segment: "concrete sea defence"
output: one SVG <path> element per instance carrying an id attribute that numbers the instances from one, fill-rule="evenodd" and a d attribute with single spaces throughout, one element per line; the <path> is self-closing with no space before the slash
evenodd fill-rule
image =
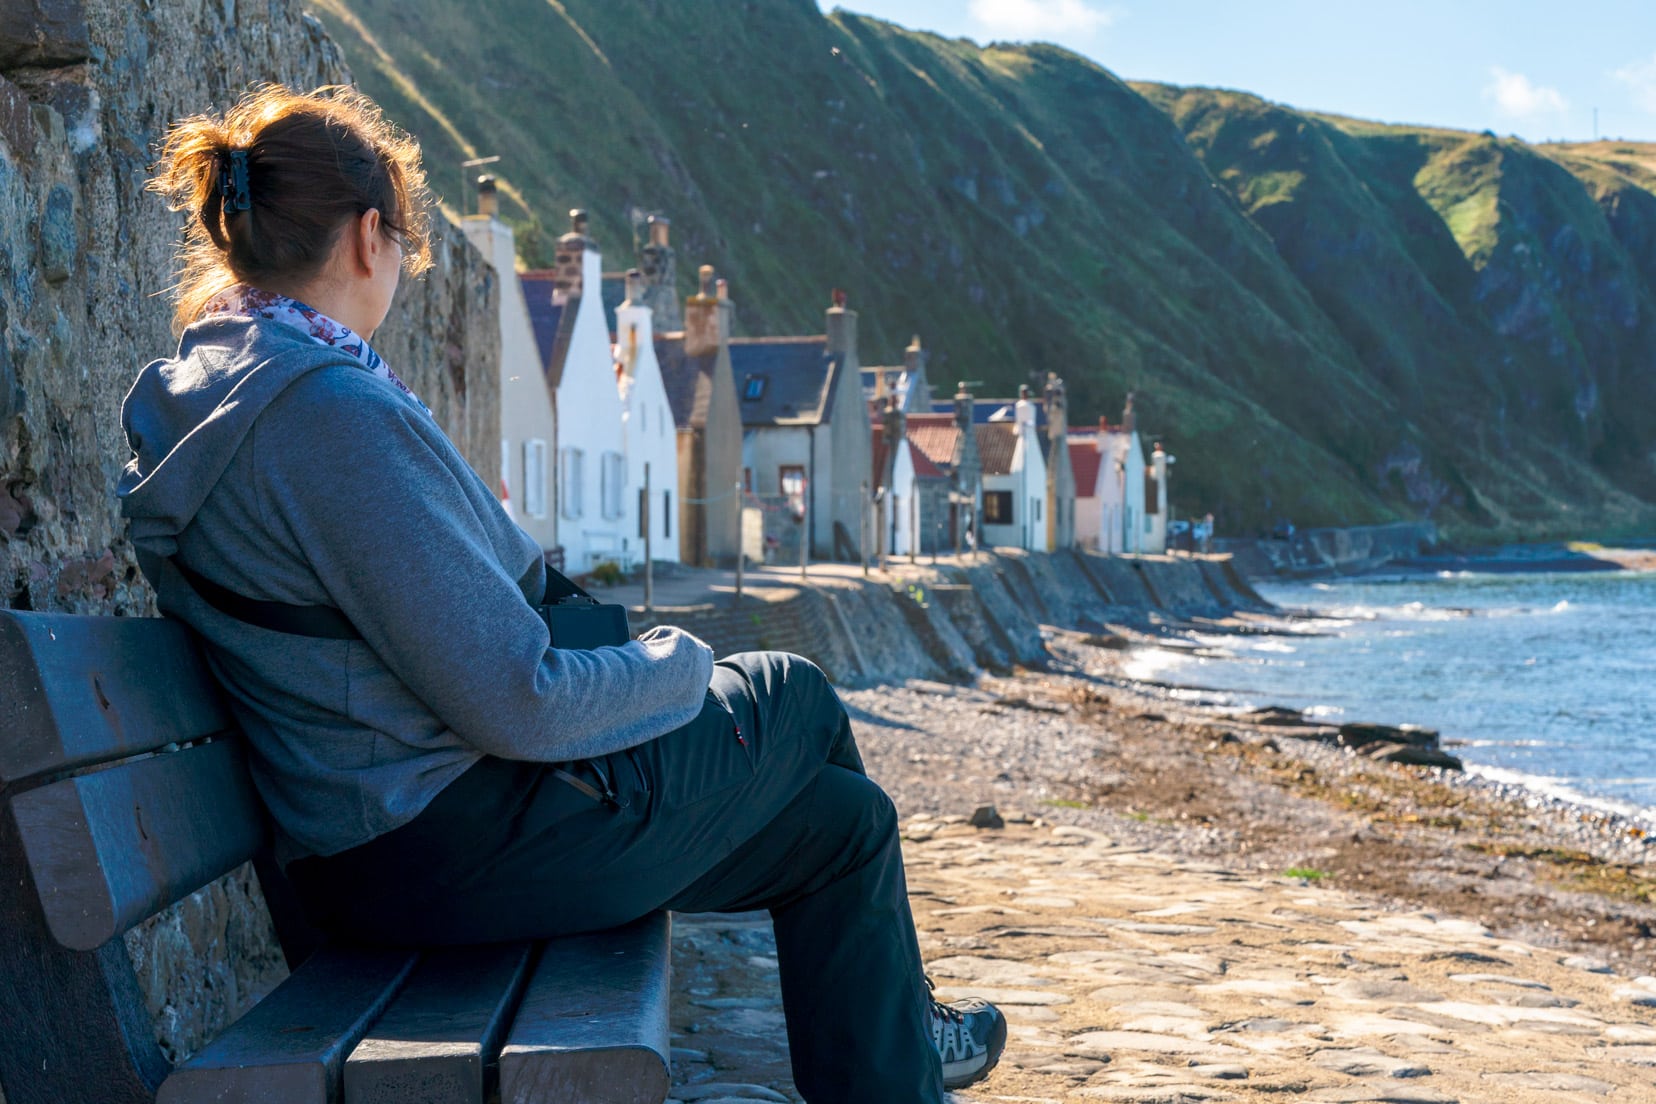
<path id="1" fill-rule="evenodd" d="M 745 595 L 739 604 L 726 594 L 704 604 L 633 611 L 635 632 L 657 624 L 675 624 L 706 640 L 719 655 L 758 649 L 778 649 L 803 655 L 822 666 L 837 683 L 857 685 L 914 678 L 944 681 L 966 680 L 981 670 L 1000 672 L 1043 665 L 1049 657 L 1042 624 L 1106 633 L 1110 625 L 1150 628 L 1271 608 L 1223 556 L 1119 557 L 1080 551 L 1037 553 L 1008 549 L 979 553 L 933 564 L 895 564 L 866 578 L 820 572 L 795 585 L 770 588 Z"/>

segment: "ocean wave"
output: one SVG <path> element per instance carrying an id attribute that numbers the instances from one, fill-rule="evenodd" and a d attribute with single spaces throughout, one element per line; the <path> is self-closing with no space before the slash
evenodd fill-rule
<path id="1" fill-rule="evenodd" d="M 1577 787 L 1578 779 L 1536 774 L 1481 764 L 1466 763 L 1466 772 L 1487 781 L 1532 792 L 1543 797 L 1574 805 L 1642 820 L 1648 820 L 1656 810 L 1634 802 L 1589 793 Z"/>

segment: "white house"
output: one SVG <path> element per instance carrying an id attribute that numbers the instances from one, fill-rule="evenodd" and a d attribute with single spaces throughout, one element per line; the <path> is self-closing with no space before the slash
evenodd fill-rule
<path id="1" fill-rule="evenodd" d="M 644 501 L 647 468 L 649 500 L 646 511 L 650 533 L 650 556 L 653 560 L 679 562 L 677 518 L 679 484 L 677 431 L 656 353 L 653 329 L 653 310 L 647 305 L 646 286 L 642 273 L 635 268 L 626 274 L 626 299 L 616 308 L 614 358 L 622 408 L 623 452 L 627 459 L 627 482 L 633 493 L 635 511 Z M 644 523 L 640 517 L 634 531 L 641 542 L 644 537 Z"/>
<path id="2" fill-rule="evenodd" d="M 1126 424 L 1111 426 L 1102 418 L 1097 428 L 1070 430 L 1069 439 L 1072 464 L 1077 472 L 1077 534 L 1081 545 L 1104 552 L 1137 554 L 1150 551 L 1148 521 L 1145 509 L 1146 465 L 1138 433 Z M 1091 469 L 1084 481 L 1082 464 Z"/>
<path id="3" fill-rule="evenodd" d="M 518 523 L 545 549 L 558 544 L 551 481 L 556 426 L 552 399 L 541 369 L 542 360 L 533 331 L 525 298 L 515 272 L 515 245 L 513 231 L 497 218 L 497 200 L 493 178 L 485 177 L 479 183 L 479 214 L 463 218 L 463 229 L 469 241 L 486 257 L 500 277 L 499 318 L 501 336 L 500 429 L 502 486 L 497 490 L 509 504 Z"/>
<path id="4" fill-rule="evenodd" d="M 572 212 L 572 231 L 558 240 L 554 270 L 523 273 L 519 276 L 542 358 L 546 383 L 553 395 L 559 428 L 554 462 L 558 543 L 563 547 L 566 571 L 586 572 L 606 561 L 629 567 L 642 554 L 636 521 L 636 503 L 629 487 L 622 401 L 616 378 L 616 362 L 601 298 L 602 274 L 600 253 L 586 234 L 586 213 Z"/>
<path id="5" fill-rule="evenodd" d="M 1047 549 L 1045 507 L 1048 494 L 1046 466 L 1037 429 L 1035 404 L 1026 397 L 1018 400 L 1009 411 L 997 412 L 988 422 L 974 425 L 982 468 L 982 497 L 980 546 L 1010 546 L 1033 550 Z"/>

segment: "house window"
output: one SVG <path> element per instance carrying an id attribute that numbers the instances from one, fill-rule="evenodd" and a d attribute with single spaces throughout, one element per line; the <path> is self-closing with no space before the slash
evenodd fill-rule
<path id="1" fill-rule="evenodd" d="M 609 520 L 620 518 L 623 513 L 623 494 L 625 482 L 625 458 L 620 452 L 608 451 L 602 454 L 601 477 L 601 511 L 604 519 Z"/>
<path id="2" fill-rule="evenodd" d="M 747 375 L 744 380 L 742 397 L 744 401 L 756 401 L 762 398 L 765 390 L 767 377 L 756 375 Z"/>
<path id="3" fill-rule="evenodd" d="M 1153 472 L 1145 472 L 1145 513 L 1150 514 L 1159 513 L 1159 493 L 1157 479 Z"/>
<path id="4" fill-rule="evenodd" d="M 805 470 L 802 466 L 792 465 L 780 466 L 779 475 L 780 492 L 787 497 L 789 508 L 796 518 L 803 518 L 805 511 L 805 499 L 806 479 Z"/>
<path id="5" fill-rule="evenodd" d="M 1039 499 L 1031 499 L 1032 514 L 1034 522 L 1040 522 L 1042 519 L 1042 506 Z"/>
<path id="6" fill-rule="evenodd" d="M 662 525 L 664 538 L 671 539 L 671 491 L 663 491 L 663 502 Z"/>
<path id="7" fill-rule="evenodd" d="M 984 524 L 1013 524 L 1013 493 L 1009 491 L 984 491 L 982 513 Z"/>
<path id="8" fill-rule="evenodd" d="M 524 467 L 524 493 L 523 510 L 526 516 L 543 519 L 546 515 L 546 442 L 538 439 L 525 440 L 523 447 Z"/>
<path id="9" fill-rule="evenodd" d="M 584 450 L 572 448 L 560 449 L 560 510 L 564 518 L 577 519 L 583 517 L 583 504 L 582 499 Z"/>

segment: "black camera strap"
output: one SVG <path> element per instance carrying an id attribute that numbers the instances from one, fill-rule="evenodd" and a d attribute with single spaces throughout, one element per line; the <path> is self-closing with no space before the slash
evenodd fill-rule
<path id="1" fill-rule="evenodd" d="M 343 640 L 361 640 L 361 636 L 349 619 L 336 607 L 320 605 L 301 605 L 249 598 L 222 586 L 195 572 L 174 557 L 169 560 L 191 588 L 204 600 L 228 616 L 267 630 L 316 638 Z"/>

